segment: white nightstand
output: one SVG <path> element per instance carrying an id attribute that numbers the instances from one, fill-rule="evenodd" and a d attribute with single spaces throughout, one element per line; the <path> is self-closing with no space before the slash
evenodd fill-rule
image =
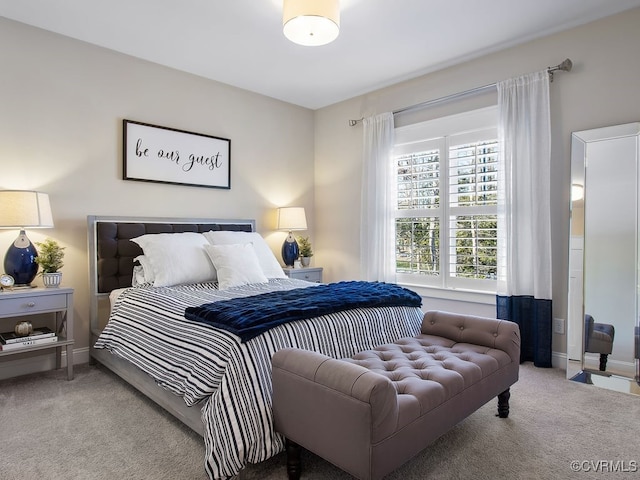
<path id="1" fill-rule="evenodd" d="M 311 282 L 322 283 L 322 275 L 323 267 L 306 267 L 298 268 L 284 267 L 283 270 L 286 275 L 290 278 L 305 280 Z"/>
<path id="2" fill-rule="evenodd" d="M 61 356 L 62 348 L 66 347 L 67 373 L 68 380 L 73 380 L 73 288 L 32 288 L 28 289 L 6 290 L 0 291 L 0 332 L 12 332 L 18 320 L 28 320 L 24 317 L 37 314 L 51 313 L 55 314 L 55 321 L 54 330 L 58 338 L 57 342 L 34 344 L 15 349 L 0 351 L 0 357 L 5 357 L 21 353 L 56 348 L 56 368 L 61 368 Z"/>

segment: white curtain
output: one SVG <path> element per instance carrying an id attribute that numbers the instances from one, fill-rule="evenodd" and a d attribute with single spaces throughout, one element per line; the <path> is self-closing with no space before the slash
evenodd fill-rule
<path id="1" fill-rule="evenodd" d="M 394 183 L 392 154 L 394 146 L 394 118 L 392 113 L 383 113 L 363 120 L 364 132 L 363 157 L 363 175 L 362 179 L 360 252 L 361 275 L 364 280 L 375 281 L 395 282 L 394 253 L 395 249 L 394 228 Z"/>
<path id="2" fill-rule="evenodd" d="M 498 82 L 498 135 L 501 148 L 499 159 L 499 170 L 503 176 L 499 182 L 499 218 L 503 221 L 499 243 L 498 278 L 498 293 L 508 295 L 532 294 L 537 298 L 551 298 L 551 237 L 550 214 L 550 130 L 549 77 L 546 70 Z"/>
<path id="3" fill-rule="evenodd" d="M 499 158 L 498 220 L 499 224 L 498 251 L 498 316 L 520 323 L 522 339 L 522 360 L 533 360 L 539 366 L 551 366 L 551 317 L 552 275 L 550 205 L 550 124 L 549 77 L 546 70 L 498 82 L 498 135 L 501 148 Z"/>

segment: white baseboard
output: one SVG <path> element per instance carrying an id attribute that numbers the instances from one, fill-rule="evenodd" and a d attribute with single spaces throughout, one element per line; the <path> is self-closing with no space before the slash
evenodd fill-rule
<path id="1" fill-rule="evenodd" d="M 607 365 L 607 372 L 624 377 L 634 378 L 636 371 L 635 363 L 631 362 L 613 359 L 610 356 Z M 585 362 L 589 368 L 596 370 L 599 368 L 599 354 L 586 353 L 585 358 Z"/>
<path id="2" fill-rule="evenodd" d="M 55 352 L 53 349 L 51 353 L 35 355 L 30 357 L 15 359 L 17 360 L 5 360 L 0 363 L 0 380 L 18 376 L 50 370 L 55 368 Z M 89 362 L 89 347 L 84 348 L 74 349 L 74 353 L 73 364 L 75 365 Z M 66 352 L 63 350 L 61 357 L 61 362 L 63 369 L 67 364 Z"/>
<path id="3" fill-rule="evenodd" d="M 635 363 L 611 359 L 607 362 L 607 372 L 624 377 L 634 378 L 635 374 Z M 559 352 L 552 352 L 552 367 L 564 370 L 567 368 L 567 354 Z M 595 354 L 587 353 L 585 357 L 589 367 L 596 371 L 599 367 L 599 355 Z M 580 360 L 576 361 L 580 365 Z"/>
<path id="4" fill-rule="evenodd" d="M 558 352 L 552 352 L 552 367 L 554 368 L 558 368 L 564 370 L 568 369 L 567 368 L 567 355 L 566 353 Z"/>
<path id="5" fill-rule="evenodd" d="M 50 370 L 55 368 L 55 353 L 43 354 L 31 357 L 14 360 L 6 360 L 0 363 L 0 380 L 22 375 Z M 88 346 L 83 348 L 74 349 L 74 365 L 88 363 L 90 356 L 90 350 Z M 567 366 L 567 357 L 566 353 L 560 352 L 552 352 L 552 367 L 566 370 Z M 634 365 L 626 362 L 612 361 L 611 366 L 631 376 L 635 373 Z M 62 367 L 66 367 L 66 354 L 63 350 L 61 358 Z"/>

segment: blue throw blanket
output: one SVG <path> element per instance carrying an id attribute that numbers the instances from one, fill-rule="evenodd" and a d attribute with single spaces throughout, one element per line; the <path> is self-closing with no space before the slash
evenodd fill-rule
<path id="1" fill-rule="evenodd" d="M 306 319 L 344 310 L 367 307 L 398 306 L 420 307 L 422 303 L 421 298 L 417 293 L 393 284 L 374 282 L 351 281 L 326 284 L 284 291 L 271 292 L 252 296 L 220 301 L 195 307 L 187 307 L 184 314 L 187 319 L 201 322 L 237 334 L 245 342 L 278 325 L 292 321 Z"/>

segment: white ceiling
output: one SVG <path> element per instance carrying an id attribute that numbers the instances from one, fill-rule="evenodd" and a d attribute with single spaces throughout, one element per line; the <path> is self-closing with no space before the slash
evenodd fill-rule
<path id="1" fill-rule="evenodd" d="M 457 63 L 629 9 L 640 5 L 640 0 L 341 0 L 341 32 L 336 42 L 320 47 L 305 47 L 290 43 L 282 33 L 281 0 L 0 0 L 1 16 L 144 59 L 309 108 L 316 109 Z"/>

